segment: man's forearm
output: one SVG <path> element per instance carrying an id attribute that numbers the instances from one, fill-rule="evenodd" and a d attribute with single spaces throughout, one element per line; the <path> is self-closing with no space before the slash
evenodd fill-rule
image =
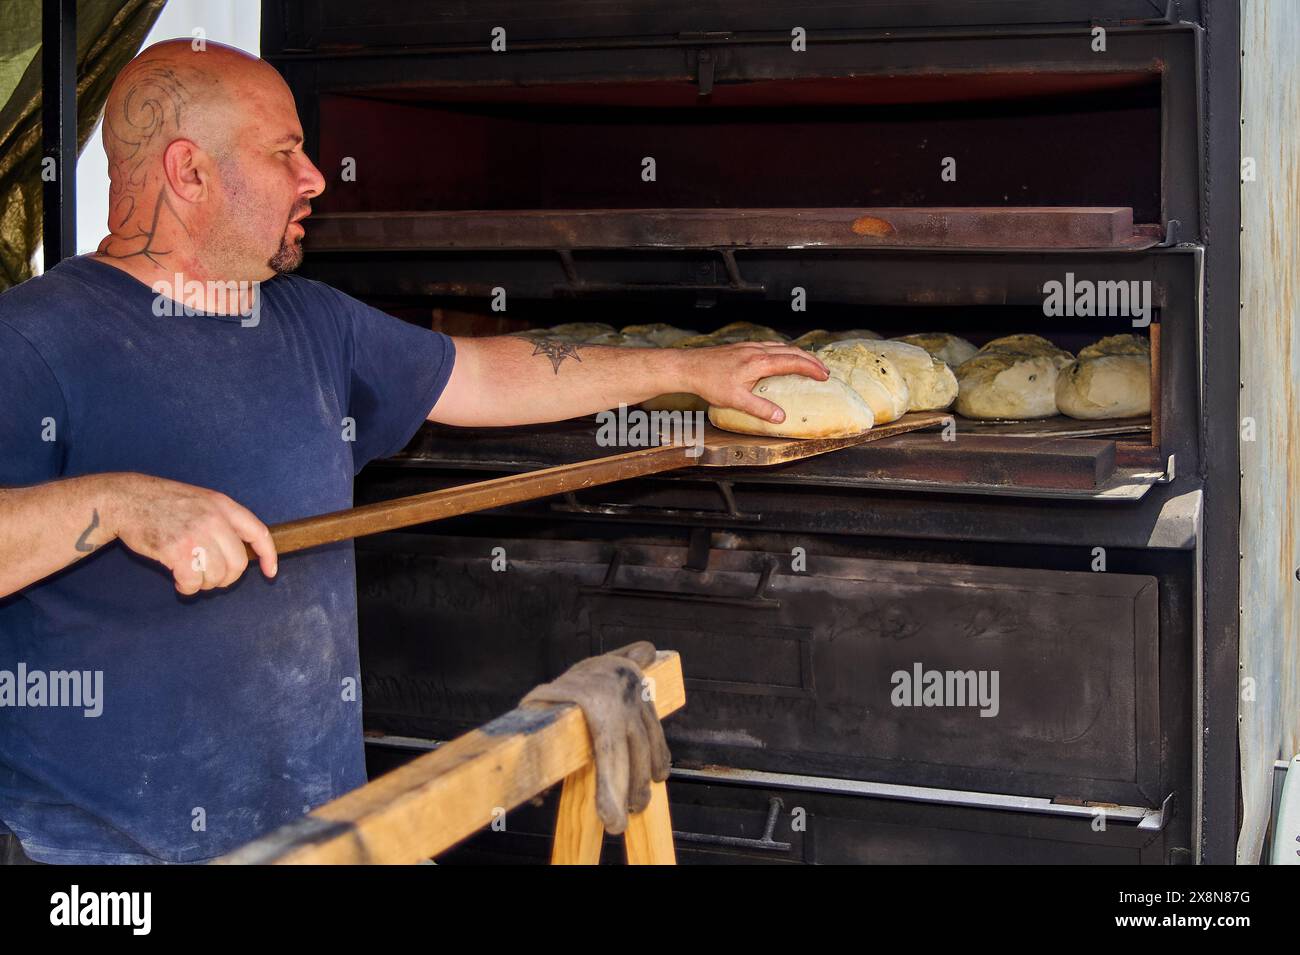
<path id="1" fill-rule="evenodd" d="M 0 488 L 0 597 L 9 595 L 74 563 L 115 538 L 116 532 L 108 526 L 108 505 L 116 475 L 104 474 L 72 478 L 29 487 Z"/>
<path id="2" fill-rule="evenodd" d="M 431 418 L 439 422 L 463 426 L 494 426 L 539 423 L 582 416 L 686 388 L 683 350 L 584 345 L 548 340 L 535 341 L 507 336 L 487 338 L 456 338 L 457 358 L 451 379 Z"/>

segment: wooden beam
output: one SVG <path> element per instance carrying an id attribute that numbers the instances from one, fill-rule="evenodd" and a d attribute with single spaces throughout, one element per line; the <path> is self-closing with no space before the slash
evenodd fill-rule
<path id="1" fill-rule="evenodd" d="M 216 861 L 221 864 L 411 864 L 439 854 L 515 807 L 590 764 L 593 758 L 585 717 L 576 705 L 521 707 L 321 807 L 300 819 Z M 685 705 L 685 696 L 680 659 L 676 652 L 662 651 L 644 673 L 654 681 L 656 710 L 661 719 Z"/>

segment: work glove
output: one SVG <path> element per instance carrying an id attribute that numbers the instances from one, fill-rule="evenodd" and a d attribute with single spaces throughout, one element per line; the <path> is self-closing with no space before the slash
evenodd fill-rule
<path id="1" fill-rule="evenodd" d="M 576 703 L 585 715 L 595 759 L 597 780 L 596 809 L 606 832 L 619 835 L 626 829 L 628 812 L 642 812 L 651 799 L 651 781 L 660 782 L 668 777 L 671 758 L 642 670 L 656 658 L 655 646 L 646 641 L 640 641 L 614 651 L 580 661 L 551 682 L 535 687 L 520 703 Z"/>

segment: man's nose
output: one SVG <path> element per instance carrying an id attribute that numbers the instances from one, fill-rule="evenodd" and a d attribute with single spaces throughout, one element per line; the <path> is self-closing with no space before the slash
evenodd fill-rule
<path id="1" fill-rule="evenodd" d="M 309 199 L 320 194 L 325 189 L 325 179 L 320 171 L 311 160 L 304 155 L 306 167 L 303 174 L 304 184 L 303 195 Z"/>

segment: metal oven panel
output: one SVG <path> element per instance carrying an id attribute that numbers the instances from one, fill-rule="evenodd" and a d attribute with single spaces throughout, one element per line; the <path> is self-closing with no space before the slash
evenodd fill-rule
<path id="1" fill-rule="evenodd" d="M 667 727 L 678 765 L 711 764 L 980 791 L 1158 805 L 1159 706 L 1156 580 L 1142 575 L 1067 572 L 809 556 L 806 573 L 791 572 L 790 556 L 714 549 L 704 572 L 684 568 L 687 550 L 668 546 L 391 535 L 358 547 L 366 728 L 401 735 L 447 738 L 510 708 L 525 691 L 582 657 L 644 638 L 683 653 L 689 704 Z M 984 672 L 988 690 L 996 673 L 996 715 L 980 716 L 980 705 L 928 705 L 923 693 L 899 707 L 900 673 L 913 677 L 919 666 L 923 684 L 928 672 Z"/>

